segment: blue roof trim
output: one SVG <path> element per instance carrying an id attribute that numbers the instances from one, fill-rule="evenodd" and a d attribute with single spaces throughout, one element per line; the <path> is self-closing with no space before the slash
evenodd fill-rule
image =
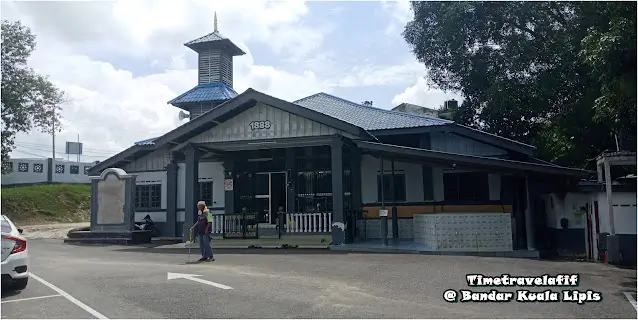
<path id="1" fill-rule="evenodd" d="M 222 101 L 229 100 L 238 95 L 234 89 L 225 83 L 221 82 L 212 82 L 214 83 L 201 84 L 193 88 L 168 102 L 168 104 L 177 105 L 187 103 Z"/>
<path id="2" fill-rule="evenodd" d="M 435 126 L 453 123 L 453 121 L 432 117 L 416 115 L 395 111 L 376 108 L 359 104 L 322 92 L 292 102 L 298 105 L 324 114 L 362 128 L 365 130 L 377 130 Z"/>
<path id="3" fill-rule="evenodd" d="M 134 142 L 134 145 L 154 145 L 154 141 L 160 137 L 153 137 L 155 138 L 150 138 L 145 140 Z"/>

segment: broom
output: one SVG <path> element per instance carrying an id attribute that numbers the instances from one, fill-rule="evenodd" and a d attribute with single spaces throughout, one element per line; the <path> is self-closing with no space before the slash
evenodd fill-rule
<path id="1" fill-rule="evenodd" d="M 193 241 L 193 232 L 194 231 L 190 230 L 189 235 L 189 240 L 187 244 L 188 248 L 188 261 L 186 262 L 190 262 L 191 261 L 190 256 L 191 258 L 191 246 L 194 242 Z"/>

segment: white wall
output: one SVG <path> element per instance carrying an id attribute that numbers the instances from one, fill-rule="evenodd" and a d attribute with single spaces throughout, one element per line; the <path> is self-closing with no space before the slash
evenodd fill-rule
<path id="1" fill-rule="evenodd" d="M 223 208 L 225 204 L 225 198 L 223 180 L 224 182 L 224 174 L 222 162 L 199 162 L 198 175 L 199 181 L 213 181 L 213 204 L 206 204 L 212 208 Z M 177 206 L 178 210 L 177 215 L 177 221 L 181 222 L 185 221 L 184 218 L 186 204 L 185 201 L 185 188 L 186 184 L 185 169 L 185 164 L 181 162 L 178 166 L 177 191 Z M 211 213 L 224 213 L 224 209 L 213 209 Z"/>
<path id="2" fill-rule="evenodd" d="M 559 221 L 563 218 L 569 219 L 569 223 L 568 228 L 587 228 L 586 214 L 580 214 L 581 208 L 589 204 L 592 215 L 593 230 L 595 230 L 594 201 L 598 201 L 599 227 L 600 233 L 610 233 L 609 214 L 606 193 L 602 192 L 596 193 L 567 193 L 562 199 L 555 194 L 546 195 L 545 202 L 547 217 L 547 226 L 551 228 L 562 229 Z M 614 222 L 616 234 L 636 234 L 637 218 L 636 220 L 637 209 L 636 192 L 616 192 L 612 194 L 612 202 L 614 206 Z"/>
<path id="3" fill-rule="evenodd" d="M 612 200 L 614 216 L 615 234 L 637 234 L 637 221 L 636 217 L 637 213 L 636 200 L 637 194 L 634 192 L 614 192 L 612 195 Z M 609 213 L 606 194 L 607 193 L 602 192 L 592 195 L 592 201 L 598 201 L 599 219 L 601 233 L 610 233 Z"/>
<path id="4" fill-rule="evenodd" d="M 404 173 L 406 177 L 406 202 L 437 201 L 444 201 L 443 173 L 447 170 L 435 167 L 432 169 L 433 191 L 433 195 L 434 199 L 423 199 L 423 182 L 422 165 L 418 163 L 408 163 L 395 161 L 395 173 Z M 364 155 L 362 158 L 361 171 L 362 169 L 362 203 L 376 203 L 378 200 L 377 187 L 377 175 L 380 170 L 380 160 L 369 155 Z M 497 174 L 489 174 L 488 177 L 490 200 L 500 200 L 501 186 L 501 175 Z M 387 174 L 391 173 L 391 160 L 384 160 L 384 170 Z M 465 172 L 460 170 L 456 170 L 453 172 Z"/>
<path id="5" fill-rule="evenodd" d="M 545 209 L 547 217 L 547 227 L 558 229 L 562 229 L 560 222 L 563 218 L 569 219 L 568 228 L 586 228 L 586 215 L 581 212 L 581 208 L 586 206 L 590 201 L 590 195 L 583 193 L 567 193 L 562 199 L 555 194 L 551 194 L 545 197 Z"/>
<path id="6" fill-rule="evenodd" d="M 377 186 L 377 175 L 380 169 L 380 160 L 368 155 L 364 155 L 361 162 L 362 192 L 362 203 L 375 203 L 378 201 Z M 412 202 L 423 201 L 423 190 L 422 169 L 420 164 L 397 162 L 395 160 L 395 173 L 404 173 L 406 180 L 406 202 Z M 391 161 L 384 159 L 384 171 L 389 174 L 391 171 Z"/>
<path id="7" fill-rule="evenodd" d="M 48 164 L 47 159 L 12 159 L 11 161 L 13 164 L 13 171 L 7 174 L 3 174 L 1 178 L 1 184 L 5 185 L 29 183 L 36 183 L 47 182 Z M 28 163 L 28 172 L 19 172 L 18 169 L 19 163 Z M 34 164 L 41 164 L 43 168 L 42 173 L 33 172 L 34 168 Z M 87 182 L 88 184 L 88 177 Z"/>
<path id="8" fill-rule="evenodd" d="M 1 185 L 24 184 L 52 182 L 59 183 L 90 183 L 90 179 L 84 172 L 84 168 L 93 166 L 95 164 L 91 162 L 76 162 L 57 159 L 52 160 L 52 174 L 51 181 L 48 181 L 48 159 L 13 159 L 9 160 L 13 163 L 13 172 L 1 176 Z M 19 167 L 20 163 L 24 163 L 28 164 L 28 172 L 20 172 Z M 56 165 L 60 165 L 64 166 L 64 173 L 55 173 Z M 34 172 L 34 164 L 42 164 L 42 172 Z M 70 166 L 78 166 L 78 174 L 70 174 Z"/>
<path id="9" fill-rule="evenodd" d="M 52 182 L 61 183 L 91 183 L 88 175 L 84 174 L 84 167 L 86 166 L 90 167 L 94 165 L 93 163 L 84 163 L 72 162 L 54 159 L 52 165 L 53 174 L 52 175 Z M 56 173 L 56 165 L 64 165 L 64 173 L 62 174 Z M 70 171 L 71 166 L 78 166 L 79 168 L 78 174 L 71 174 Z"/>

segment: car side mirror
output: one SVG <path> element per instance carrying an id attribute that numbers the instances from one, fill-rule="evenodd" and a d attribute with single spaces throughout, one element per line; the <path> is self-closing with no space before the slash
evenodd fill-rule
<path id="1" fill-rule="evenodd" d="M 24 234 L 23 233 L 24 230 L 20 228 L 17 229 L 20 234 Z"/>

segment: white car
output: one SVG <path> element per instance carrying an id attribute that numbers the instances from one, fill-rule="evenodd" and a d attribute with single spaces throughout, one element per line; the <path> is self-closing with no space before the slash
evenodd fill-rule
<path id="1" fill-rule="evenodd" d="M 23 230 L 17 228 L 11 220 L 3 214 L 0 218 L 2 238 L 1 241 L 1 277 L 3 287 L 18 290 L 26 289 L 29 274 L 27 269 L 28 263 L 28 258 L 27 241 L 22 234 Z"/>

